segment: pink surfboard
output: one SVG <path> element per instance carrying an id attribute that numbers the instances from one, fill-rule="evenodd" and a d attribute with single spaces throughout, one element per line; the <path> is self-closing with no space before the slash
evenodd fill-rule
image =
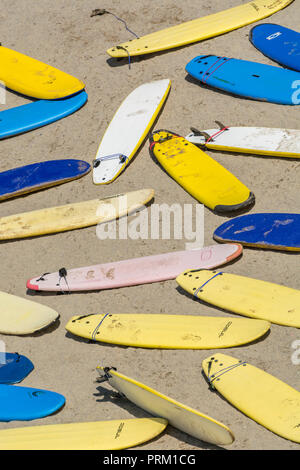
<path id="1" fill-rule="evenodd" d="M 98 290 L 122 287 L 157 282 L 167 280 L 174 279 L 182 272 L 189 269 L 212 269 L 228 262 L 238 257 L 242 252 L 242 246 L 239 244 L 224 244 L 209 246 L 201 249 L 175 252 L 138 258 L 74 269 L 67 270 L 62 267 L 58 272 L 52 273 L 47 273 L 27 281 L 27 289 L 46 291 L 59 291 L 64 292 Z"/>

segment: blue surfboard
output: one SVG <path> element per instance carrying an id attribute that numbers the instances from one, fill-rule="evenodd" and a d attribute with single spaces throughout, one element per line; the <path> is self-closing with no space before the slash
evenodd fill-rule
<path id="1" fill-rule="evenodd" d="M 65 404 L 65 397 L 55 392 L 34 388 L 24 387 L 16 385 L 6 385 L 0 384 L 0 421 L 4 421 L 6 422 L 16 420 L 28 421 L 31 420 L 46 417 L 58 411 Z"/>
<path id="2" fill-rule="evenodd" d="M 203 55 L 193 58 L 186 66 L 186 72 L 199 81 L 202 84 L 207 85 L 241 97 L 270 102 L 279 104 L 292 105 L 299 104 L 300 102 L 297 96 L 297 84 L 299 84 L 300 76 L 298 72 L 260 63 L 212 55 Z"/>
<path id="3" fill-rule="evenodd" d="M 34 368 L 33 363 L 25 356 L 21 355 L 17 353 L 12 353 L 0 352 L 0 384 L 9 384 L 18 383 L 22 381 Z"/>
<path id="4" fill-rule="evenodd" d="M 274 24 L 261 24 L 254 27 L 250 32 L 250 41 L 259 51 L 269 58 L 284 66 L 297 71 L 300 72 L 300 33 L 282 26 Z"/>
<path id="5" fill-rule="evenodd" d="M 16 107 L 5 110 L 0 112 L 0 139 L 14 136 L 47 125 L 63 118 L 73 113 L 82 107 L 86 103 L 88 96 L 85 91 L 82 91 L 68 98 L 56 100 L 40 100 Z"/>
<path id="6" fill-rule="evenodd" d="M 244 215 L 228 220 L 217 228 L 212 236 L 216 241 L 223 242 L 236 242 L 246 246 L 256 247 L 268 249 L 274 249 L 290 251 L 300 251 L 300 214 L 286 213 L 257 213 Z"/>
<path id="7" fill-rule="evenodd" d="M 0 200 L 6 199 L 60 184 L 82 177 L 89 172 L 91 168 L 90 164 L 82 160 L 70 159 L 64 159 L 60 160 L 54 160 L 36 163 L 8 170 L 0 173 Z"/>

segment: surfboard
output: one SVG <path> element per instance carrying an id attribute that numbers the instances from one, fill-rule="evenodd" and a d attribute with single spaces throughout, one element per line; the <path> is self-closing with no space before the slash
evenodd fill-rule
<path id="1" fill-rule="evenodd" d="M 190 61 L 186 66 L 186 72 L 202 84 L 219 89 L 228 93 L 245 98 L 284 105 L 299 105 L 298 92 L 296 85 L 299 80 L 299 73 L 294 71 L 256 62 L 212 55 L 199 55 Z"/>
<path id="2" fill-rule="evenodd" d="M 248 206 L 254 202 L 254 196 L 252 192 L 230 172 L 200 149 L 175 133 L 164 130 L 158 130 L 151 135 L 150 140 L 150 151 L 169 175 L 197 200 L 216 212 L 222 213 L 238 210 Z"/>
<path id="3" fill-rule="evenodd" d="M 0 450 L 118 450 L 130 448 L 137 446 L 153 439 L 160 435 L 165 429 L 167 425 L 167 421 L 161 418 L 138 418 L 134 419 L 122 419 L 106 421 L 79 423 L 67 423 L 54 425 L 30 426 L 19 428 L 0 430 Z"/>
<path id="4" fill-rule="evenodd" d="M 272 24 L 260 24 L 250 30 L 250 41 L 259 51 L 269 58 L 284 66 L 299 72 L 300 70 L 300 33 L 280 25 Z"/>
<path id="5" fill-rule="evenodd" d="M 152 314 L 114 314 L 108 313 L 72 317 L 65 326 L 66 330 L 76 336 L 100 342 L 135 347 L 170 349 L 213 349 L 233 347 L 252 342 L 265 334 L 271 326 L 267 321 L 222 317 L 212 317 L 188 315 Z"/>
<path id="6" fill-rule="evenodd" d="M 300 291 L 295 289 L 264 281 L 228 273 L 204 270 L 198 271 L 187 271 L 176 278 L 179 285 L 185 290 L 197 298 L 205 302 L 220 308 L 242 315 L 253 318 L 261 319 L 281 325 L 300 328 Z"/>
<path id="7" fill-rule="evenodd" d="M 246 361 L 240 360 L 225 354 L 217 353 L 209 357 L 202 362 L 203 371 L 207 377 L 212 387 L 216 389 L 226 400 L 250 418 L 271 431 L 284 438 L 296 442 L 300 443 L 300 392 L 267 372 L 250 364 Z"/>
<path id="8" fill-rule="evenodd" d="M 193 129 L 185 138 L 190 142 L 201 147 L 206 147 L 207 149 L 246 154 L 250 154 L 271 156 L 293 158 L 300 158 L 300 130 L 254 127 L 228 127 L 221 124 L 219 128 L 200 130 Z"/>
<path id="9" fill-rule="evenodd" d="M 38 303 L 13 295 L 4 292 L 0 292 L 0 334 L 24 335 L 29 334 L 42 329 L 49 325 L 59 318 L 59 314 L 53 309 Z"/>
<path id="10" fill-rule="evenodd" d="M 245 246 L 248 246 L 267 249 L 273 249 L 289 251 L 300 251 L 300 214 L 282 213 L 255 213 L 237 217 L 225 222 L 216 229 L 213 235 L 214 239 L 219 242 L 238 242 Z"/>
<path id="11" fill-rule="evenodd" d="M 71 97 L 56 100 L 39 100 L 16 107 L 4 110 L 0 112 L 0 139 L 10 137 L 33 130 L 52 123 L 68 116 L 78 110 L 87 102 L 88 96 L 84 90 Z"/>
<path id="12" fill-rule="evenodd" d="M 242 246 L 238 244 L 226 244 L 222 245 L 214 245 L 199 249 L 174 252 L 131 259 L 80 268 L 68 269 L 63 268 L 54 273 L 47 273 L 28 280 L 26 285 L 28 289 L 43 291 L 60 291 L 64 292 L 79 291 L 98 290 L 144 284 L 148 283 L 157 282 L 173 279 L 182 272 L 187 269 L 202 268 L 210 269 L 222 265 L 235 259 L 242 254 Z"/>
<path id="13" fill-rule="evenodd" d="M 268 17 L 291 4 L 293 0 L 256 0 L 223 11 L 193 20 L 168 28 L 147 35 L 121 44 L 108 49 L 107 52 L 111 57 L 126 57 L 147 54 L 182 46 L 217 36 Z"/>
<path id="14" fill-rule="evenodd" d="M 93 165 L 93 180 L 95 184 L 106 184 L 110 183 L 116 179 L 129 163 L 145 139 L 151 128 L 168 95 L 171 85 L 170 79 L 165 79 L 143 84 L 132 91 L 123 102 L 115 114 L 106 131 L 100 143 Z"/>
<path id="15" fill-rule="evenodd" d="M 50 415 L 61 409 L 65 402 L 65 397 L 59 393 L 35 388 L 24 387 L 17 385 L 0 384 L 0 421 L 8 422 L 16 420 L 19 421 L 27 421 L 45 417 Z"/>
<path id="16" fill-rule="evenodd" d="M 17 92 L 27 96 L 39 99 L 57 99 L 66 97 L 74 94 L 84 89 L 84 83 L 72 76 L 40 61 L 19 52 L 0 46 L 0 79 L 6 87 Z"/>
<path id="17" fill-rule="evenodd" d="M 12 384 L 21 382 L 34 368 L 33 364 L 26 356 L 15 353 L 0 352 L 0 384 Z"/>
<path id="18" fill-rule="evenodd" d="M 81 177 L 87 174 L 91 169 L 89 164 L 83 160 L 69 159 L 64 159 L 60 160 L 53 160 L 42 162 L 32 164 L 8 170 L 0 173 L 0 201 L 32 192 L 42 189 L 61 184 Z"/>
<path id="19" fill-rule="evenodd" d="M 234 436 L 230 429 L 222 423 L 183 404 L 170 398 L 143 384 L 120 373 L 115 368 L 103 367 L 97 367 L 98 371 L 100 375 L 99 382 L 108 381 L 110 385 L 136 405 L 153 415 L 167 419 L 168 423 L 174 427 L 190 435 L 203 441 L 218 445 L 222 445 L 231 444 L 234 440 Z"/>
<path id="20" fill-rule="evenodd" d="M 86 227 L 110 221 L 133 212 L 149 202 L 154 197 L 154 191 L 151 189 L 143 189 L 100 199 L 97 199 L 44 209 L 27 212 L 0 218 L 0 240 L 5 240 L 50 234 Z"/>

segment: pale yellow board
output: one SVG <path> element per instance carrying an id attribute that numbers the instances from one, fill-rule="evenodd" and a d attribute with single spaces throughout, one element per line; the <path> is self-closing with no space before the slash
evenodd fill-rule
<path id="1" fill-rule="evenodd" d="M 203 361 L 202 365 L 204 372 L 209 379 L 212 386 L 234 406 L 248 416 L 271 431 L 286 439 L 300 443 L 300 392 L 277 378 L 262 370 L 249 364 L 245 361 L 241 361 L 230 356 L 217 353 Z"/>
<path id="2" fill-rule="evenodd" d="M 291 4 L 294 0 L 256 0 L 244 4 L 203 17 L 176 25 L 121 44 L 107 50 L 108 54 L 113 57 L 125 57 L 146 54 L 182 46 L 188 44 L 217 36 L 260 20 L 273 14 Z M 164 6 L 162 3 L 161 7 L 163 10 Z"/>
<path id="3" fill-rule="evenodd" d="M 272 323 L 300 328 L 300 291 L 298 290 L 265 281 L 255 279 L 248 277 L 217 271 L 202 270 L 198 271 L 187 271 L 179 275 L 176 280 L 181 287 L 201 300 L 223 309 L 239 314 L 254 318 L 266 320 Z"/>
<path id="4" fill-rule="evenodd" d="M 159 418 L 143 418 L 139 419 L 130 419 L 81 423 L 71 423 L 54 425 L 34 426 L 9 429 L 0 431 L 0 450 L 117 450 L 129 448 L 142 444 L 156 437 L 163 432 L 168 424 L 166 420 Z"/>
<path id="5" fill-rule="evenodd" d="M 0 218 L 0 240 L 4 240 L 29 237 L 66 231 L 90 226 L 110 221 L 133 212 L 149 202 L 154 196 L 154 189 L 143 189 L 102 199 L 98 199 L 28 212 Z"/>
<path id="6" fill-rule="evenodd" d="M 167 396 L 160 393 L 155 390 L 112 369 L 97 367 L 100 375 L 108 378 L 109 384 L 121 393 L 125 395 L 127 399 L 151 414 L 157 416 L 165 418 L 174 427 L 198 439 L 217 445 L 224 445 L 231 444 L 234 440 L 234 436 L 230 429 L 223 424 L 206 415 L 199 412 L 172 399 Z"/>
<path id="7" fill-rule="evenodd" d="M 39 303 L 35 302 L 3 292 L 0 292 L 0 333 L 5 334 L 23 335 L 32 333 L 36 331 L 44 328 L 55 321 L 60 315 L 53 309 Z"/>
<path id="8" fill-rule="evenodd" d="M 255 340 L 264 335 L 270 329 L 270 323 L 262 320 L 252 320 L 240 318 L 216 317 L 185 315 L 139 314 L 98 314 L 83 316 L 74 316 L 67 322 L 66 330 L 75 335 L 102 342 L 137 347 L 151 348 L 182 349 L 212 349 L 238 346 Z"/>

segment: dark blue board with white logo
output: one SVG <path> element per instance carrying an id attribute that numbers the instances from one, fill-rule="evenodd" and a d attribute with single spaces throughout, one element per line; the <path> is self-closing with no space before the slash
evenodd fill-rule
<path id="1" fill-rule="evenodd" d="M 9 384 L 18 383 L 22 381 L 34 368 L 33 363 L 25 356 L 21 355 L 17 353 L 12 353 L 0 352 L 0 384 Z"/>

